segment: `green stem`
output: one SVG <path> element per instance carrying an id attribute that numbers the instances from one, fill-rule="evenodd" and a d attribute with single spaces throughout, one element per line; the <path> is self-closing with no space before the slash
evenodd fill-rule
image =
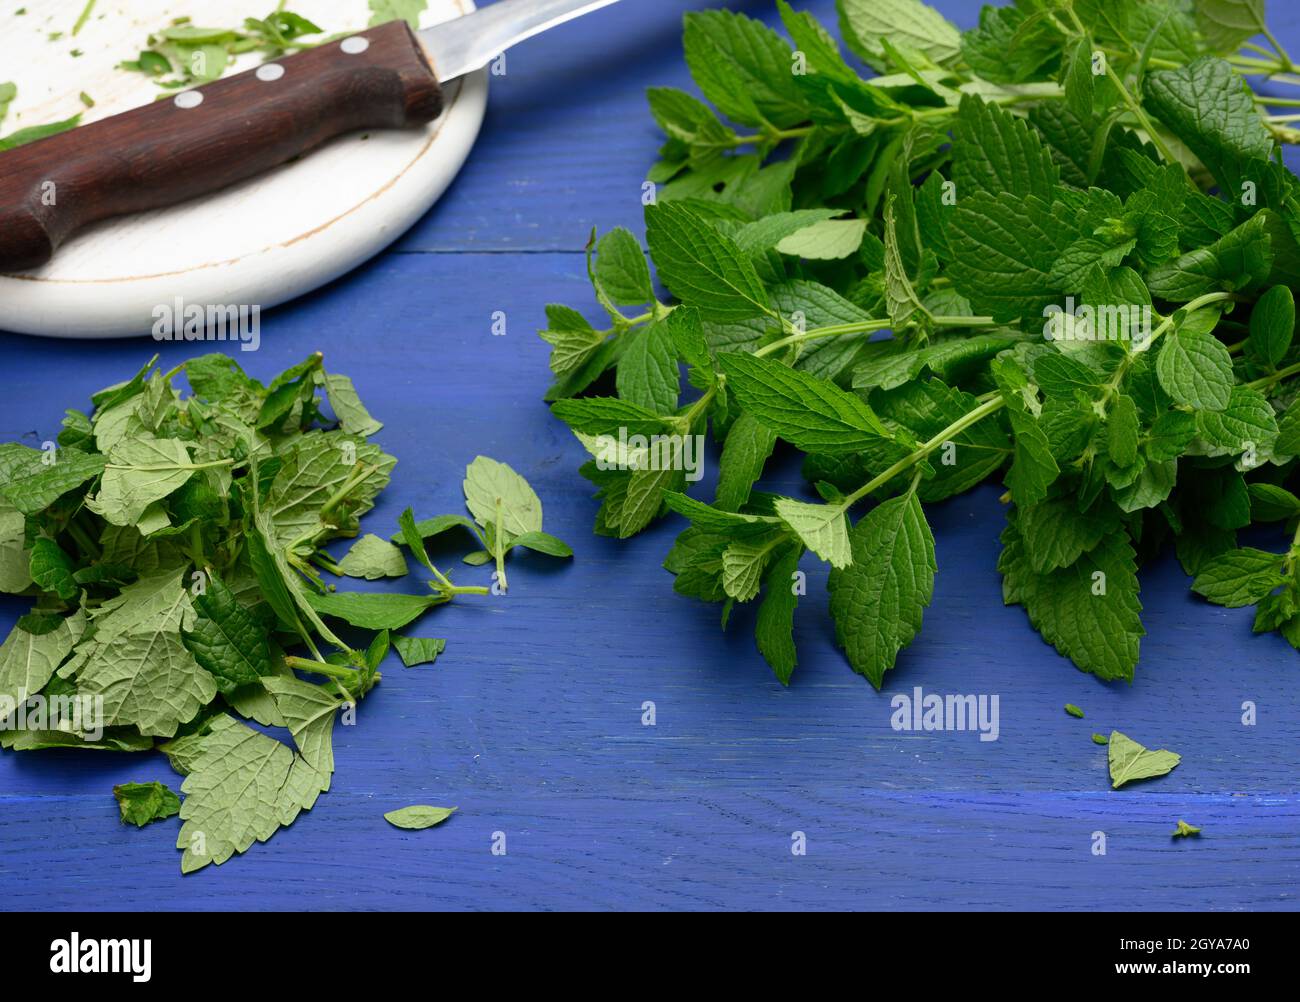
<path id="1" fill-rule="evenodd" d="M 324 524 L 328 524 L 327 516 L 332 516 L 333 510 L 347 498 L 349 493 L 380 469 L 376 463 L 362 468 L 341 486 L 324 504 L 319 514 L 320 521 Z"/>
<path id="2" fill-rule="evenodd" d="M 439 585 L 438 590 L 439 594 L 446 596 L 448 600 L 456 595 L 491 595 L 490 588 L 483 586 L 455 586 L 449 582 L 445 585 Z"/>
<path id="3" fill-rule="evenodd" d="M 1300 524 L 1298 524 L 1291 541 L 1287 556 L 1284 562 L 1284 572 L 1288 577 L 1292 574 L 1296 561 L 1297 557 L 1300 557 Z"/>
<path id="4" fill-rule="evenodd" d="M 766 357 L 792 344 L 801 343 L 805 341 L 888 329 L 891 322 L 887 319 L 875 319 L 867 321 L 827 326 L 801 332 L 796 332 L 759 348 L 753 354 L 757 357 Z"/>
<path id="5" fill-rule="evenodd" d="M 201 568 L 205 567 L 207 562 L 204 556 L 204 552 L 202 538 L 202 528 L 200 522 L 196 520 L 191 527 L 191 546 L 192 550 L 191 557 L 196 568 Z"/>
<path id="6" fill-rule="evenodd" d="M 1105 73 L 1115 86 L 1128 109 L 1147 133 L 1165 161 L 1169 163 L 1178 163 L 1140 105 L 1134 98 L 1120 77 L 1114 72 L 1110 60 L 1105 61 Z M 1087 30 L 1074 10 L 1068 6 L 1064 9 L 1080 34 L 1087 35 Z"/>
<path id="7" fill-rule="evenodd" d="M 695 144 L 703 147 L 727 149 L 748 145 L 764 143 L 778 143 L 785 140 L 799 138 L 810 135 L 816 126 L 809 125 L 786 129 L 769 129 L 760 134 L 733 137 L 732 139 L 721 142 Z"/>
<path id="8" fill-rule="evenodd" d="M 235 465 L 235 459 L 224 459 L 196 464 L 160 464 L 143 466 L 128 464 L 107 464 L 104 469 L 127 470 L 145 472 L 170 472 L 184 470 L 199 470 L 217 467 L 227 467 Z"/>
<path id="9" fill-rule="evenodd" d="M 87 0 L 87 1 L 71 32 L 72 37 L 77 36 L 80 31 L 90 17 L 96 4 L 97 0 Z"/>
<path id="10" fill-rule="evenodd" d="M 1251 389 L 1264 389 L 1291 376 L 1300 374 L 1300 363 L 1295 363 L 1269 375 L 1242 385 Z"/>
<path id="11" fill-rule="evenodd" d="M 1122 81 L 1107 61 L 1106 68 L 1106 75 L 1115 85 L 1127 107 L 1150 138 L 1166 162 L 1172 164 L 1178 162 L 1140 105 L 1132 96 Z"/>
<path id="12" fill-rule="evenodd" d="M 699 397 L 680 417 L 681 422 L 685 429 L 685 435 L 689 433 L 699 415 L 706 410 L 716 396 L 716 386 L 711 388 Z"/>
<path id="13" fill-rule="evenodd" d="M 336 682 L 347 700 L 355 705 L 359 696 L 350 688 L 349 683 L 359 682 L 363 694 L 366 688 L 358 668 L 336 666 L 320 660 L 317 652 L 315 660 L 286 655 L 283 662 L 291 669 L 295 668 L 312 673 L 326 676 Z"/>
<path id="14" fill-rule="evenodd" d="M 1004 400 L 999 396 L 982 404 L 947 426 L 913 452 L 896 463 L 843 500 L 842 506 L 846 509 L 888 482 L 895 476 L 911 467 L 936 449 L 985 417 L 996 412 L 1005 405 Z"/>
<path id="15" fill-rule="evenodd" d="M 508 592 L 508 583 L 505 568 L 504 530 L 502 524 L 503 504 L 501 498 L 496 498 L 496 521 L 493 536 L 494 545 L 493 547 L 498 579 L 502 592 Z"/>
<path id="16" fill-rule="evenodd" d="M 990 327 L 999 325 L 992 317 L 980 316 L 933 316 L 932 319 L 936 326 L 963 327 Z"/>
<path id="17" fill-rule="evenodd" d="M 318 659 L 310 659 L 293 656 L 286 656 L 283 661 L 289 667 L 327 676 L 335 679 L 349 681 L 355 678 L 358 670 L 350 666 L 337 666 Z"/>
<path id="18" fill-rule="evenodd" d="M 344 576 L 342 569 L 338 563 L 333 560 L 330 556 L 322 551 L 314 552 L 310 559 L 326 570 L 338 576 Z"/>
<path id="19" fill-rule="evenodd" d="M 1175 315 L 1179 312 L 1183 312 L 1185 316 L 1195 312 L 1205 306 L 1215 302 L 1232 300 L 1232 294 L 1224 292 L 1216 292 L 1202 295 L 1188 302 L 1173 314 L 1163 318 L 1160 324 L 1148 339 L 1140 345 L 1135 347 L 1132 354 L 1139 354 L 1146 351 L 1168 330 L 1173 326 Z"/>
<path id="20" fill-rule="evenodd" d="M 1231 55 L 1226 57 L 1226 61 L 1235 67 L 1264 75 L 1270 75 L 1276 73 L 1289 72 L 1295 67 L 1288 67 L 1283 65 L 1280 59 L 1265 60 L 1239 55 Z"/>
<path id="21" fill-rule="evenodd" d="M 1283 71 L 1289 72 L 1295 69 L 1290 56 L 1268 27 L 1264 25 L 1263 30 L 1263 34 L 1276 51 L 1278 57 L 1282 65 Z"/>
<path id="22" fill-rule="evenodd" d="M 98 546 L 90 537 L 86 530 L 78 523 L 75 517 L 67 523 L 66 529 L 81 548 L 83 552 L 87 554 L 93 559 L 97 559 L 102 555 Z"/>

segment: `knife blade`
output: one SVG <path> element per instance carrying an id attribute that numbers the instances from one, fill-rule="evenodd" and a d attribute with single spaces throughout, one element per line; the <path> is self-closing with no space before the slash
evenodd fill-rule
<path id="1" fill-rule="evenodd" d="M 491 5 L 459 18 L 421 30 L 417 34 L 440 81 L 446 82 L 486 65 L 499 54 L 514 45 L 568 21 L 617 2 L 617 0 L 499 0 Z"/>
<path id="2" fill-rule="evenodd" d="M 165 207 L 225 188 L 314 150 L 336 136 L 356 130 L 411 127 L 430 123 L 443 110 L 443 83 L 485 65 L 505 49 L 543 31 L 610 4 L 617 0 L 501 0 L 476 12 L 416 33 L 401 19 L 291 55 L 261 66 L 0 154 L 0 274 L 42 266 L 72 233 L 100 220 Z"/>

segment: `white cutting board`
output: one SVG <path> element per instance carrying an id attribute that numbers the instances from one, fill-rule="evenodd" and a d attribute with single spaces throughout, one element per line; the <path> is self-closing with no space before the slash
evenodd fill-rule
<path id="1" fill-rule="evenodd" d="M 271 307 L 322 286 L 376 254 L 410 227 L 440 196 L 465 161 L 484 117 L 487 92 L 485 71 L 448 86 L 446 109 L 437 121 L 416 130 L 378 130 L 345 136 L 300 160 L 207 197 L 167 209 L 104 222 L 71 238 L 43 268 L 0 276 L 0 329 L 56 337 L 102 337 L 150 333 L 157 307 L 180 299 L 186 304 Z M 160 89 L 140 74 L 116 69 L 118 62 L 136 58 L 148 35 L 184 15 L 203 27 L 242 25 L 244 17 L 265 17 L 275 0 L 99 0 L 91 17 L 75 38 L 70 35 L 85 0 L 26 0 L 26 15 L 15 15 L 25 0 L 8 0 L 0 6 L 0 81 L 15 81 L 19 94 L 0 128 L 0 135 L 83 112 L 86 123 L 154 101 Z M 366 0 L 294 0 L 286 6 L 331 33 L 366 28 L 370 14 Z M 473 0 L 429 0 L 422 27 L 473 11 Z M 242 56 L 234 72 L 258 65 L 260 54 Z M 84 90 L 96 104 L 86 111 L 79 96 Z"/>

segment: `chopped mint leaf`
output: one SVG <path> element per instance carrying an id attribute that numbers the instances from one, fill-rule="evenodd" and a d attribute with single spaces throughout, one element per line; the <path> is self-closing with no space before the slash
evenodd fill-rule
<path id="1" fill-rule="evenodd" d="M 411 830 L 421 830 L 433 827 L 445 821 L 459 809 L 456 807 L 446 808 L 423 805 L 414 805 L 384 813 L 385 819 L 395 827 Z"/>
<path id="2" fill-rule="evenodd" d="M 119 805 L 121 821 L 143 827 L 152 822 L 174 816 L 180 812 L 181 802 L 178 796 L 166 786 L 155 781 L 147 783 L 128 783 L 114 786 L 113 793 Z"/>
<path id="3" fill-rule="evenodd" d="M 446 639 L 416 638 L 395 636 L 392 641 L 403 663 L 408 669 L 423 664 L 432 664 L 445 649 L 446 645 Z"/>
<path id="4" fill-rule="evenodd" d="M 1118 731 L 1112 731 L 1109 737 L 1109 769 L 1113 789 L 1117 789 L 1129 782 L 1161 776 L 1169 772 L 1179 764 L 1181 758 L 1178 754 L 1165 750 L 1150 750 Z"/>

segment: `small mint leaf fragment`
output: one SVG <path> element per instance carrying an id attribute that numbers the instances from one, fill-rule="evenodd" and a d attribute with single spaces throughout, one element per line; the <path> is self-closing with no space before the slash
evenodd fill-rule
<path id="1" fill-rule="evenodd" d="M 446 820 L 457 811 L 457 807 L 446 808 L 423 805 L 414 805 L 385 813 L 384 818 L 395 827 L 411 830 L 421 830 L 436 826 Z"/>
<path id="2" fill-rule="evenodd" d="M 174 816 L 180 812 L 181 804 L 179 797 L 165 785 L 155 781 L 147 783 L 127 783 L 114 786 L 113 794 L 119 805 L 121 821 L 142 827 L 155 821 Z"/>

